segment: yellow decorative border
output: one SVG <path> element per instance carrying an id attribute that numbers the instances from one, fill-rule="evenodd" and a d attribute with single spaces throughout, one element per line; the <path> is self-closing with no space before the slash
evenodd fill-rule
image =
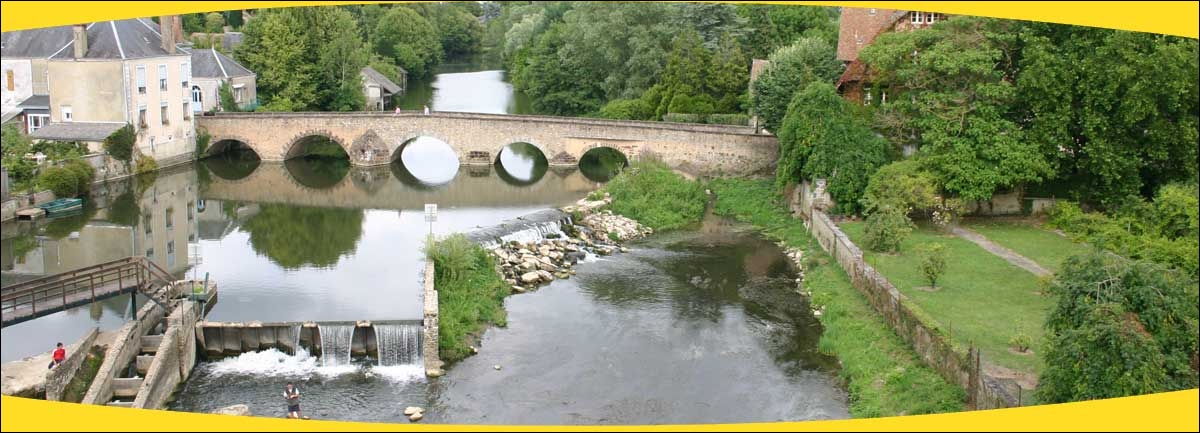
<path id="1" fill-rule="evenodd" d="M 540 431 L 847 431 L 874 430 L 907 431 L 962 431 L 971 430 L 1038 431 L 1086 430 L 1105 431 L 1200 431 L 1200 389 L 1177 392 L 1066 404 L 934 415 L 833 421 L 667 426 L 494 426 L 476 426 L 417 424 L 384 424 L 328 421 L 304 421 L 254 417 L 238 417 L 163 411 L 152 411 L 62 403 L 3 396 L 0 400 L 0 431 L 102 430 L 113 431 L 477 431 L 503 430 Z M 1050 22 L 1157 33 L 1197 38 L 1200 31 L 1200 2 L 878 2 L 771 2 L 775 3 L 903 9 Z M 39 1 L 23 2 L 1 1 L 0 28 L 7 31 L 116 19 L 237 9 L 370 3 L 359 1 L 197 1 L 193 2 L 69 1 L 55 2 Z"/>

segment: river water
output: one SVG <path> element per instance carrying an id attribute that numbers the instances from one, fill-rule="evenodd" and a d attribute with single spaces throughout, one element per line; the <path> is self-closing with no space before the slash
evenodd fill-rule
<path id="1" fill-rule="evenodd" d="M 443 378 L 428 381 L 419 367 L 378 367 L 368 358 L 350 366 L 325 367 L 314 357 L 269 351 L 200 364 L 170 409 L 205 412 L 232 404 L 247 404 L 257 416 L 283 415 L 280 389 L 290 379 L 303 389 L 305 415 L 326 419 L 402 422 L 405 406 L 427 407 L 426 422 L 520 424 L 710 423 L 847 418 L 846 395 L 836 383 L 836 361 L 815 351 L 821 327 L 795 289 L 795 276 L 779 248 L 752 232 L 712 216 L 697 230 L 655 236 L 633 244 L 630 253 L 594 259 L 577 267 L 577 276 L 507 300 L 508 326 L 485 332 L 480 353 L 450 367 Z M 300 159 L 281 164 L 261 163 L 234 153 L 158 173 L 157 178 L 111 183 L 95 192 L 83 216 L 36 224 L 4 224 L 3 285 L 132 255 L 144 255 L 180 277 L 212 278 L 219 283 L 219 299 L 208 317 L 216 321 L 320 321 L 420 319 L 420 276 L 426 235 L 466 231 L 577 200 L 611 177 L 612 161 L 587 157 L 579 169 L 548 168 L 544 157 L 530 146 L 510 146 L 493 167 L 460 167 L 447 146 L 424 137 L 406 147 L 398 163 L 364 170 L 336 160 Z M 427 83 L 410 81 L 410 93 L 398 102 L 407 109 L 429 104 L 436 111 L 527 112 L 528 103 L 505 82 L 502 70 L 480 70 L 478 62 L 449 63 Z M 120 297 L 3 328 L 3 362 L 43 352 L 57 341 L 72 342 L 91 326 L 114 330 L 128 317 L 129 297 Z M 439 204 L 438 219 L 430 225 L 422 213 L 425 203 Z"/>

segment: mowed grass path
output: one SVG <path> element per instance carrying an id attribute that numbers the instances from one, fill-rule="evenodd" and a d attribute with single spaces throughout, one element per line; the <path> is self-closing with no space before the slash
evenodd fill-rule
<path id="1" fill-rule="evenodd" d="M 1041 371 L 1040 359 L 1035 355 L 1017 354 L 1009 351 L 1009 340 L 1020 331 L 1032 338 L 1034 348 L 1041 347 L 1043 322 L 1053 302 L 1050 298 L 1038 294 L 1038 278 L 1030 272 L 1013 265 L 969 241 L 925 227 L 919 227 L 904 241 L 900 254 L 880 254 L 863 249 L 866 261 L 891 281 L 896 287 L 943 327 L 951 331 L 953 339 L 964 344 L 972 343 L 978 347 L 987 361 L 1006 367 L 1035 374 Z M 940 242 L 947 248 L 947 266 L 936 291 L 919 290 L 930 285 L 919 270 L 920 257 L 916 254 L 918 244 Z M 864 244 L 863 222 L 847 222 L 838 225 L 861 249 Z"/>
<path id="2" fill-rule="evenodd" d="M 973 220 L 965 222 L 963 226 L 983 235 L 995 243 L 1005 247 L 1037 263 L 1048 270 L 1057 273 L 1065 259 L 1074 255 L 1087 252 L 1087 246 L 1073 242 L 1067 238 L 1040 227 L 1031 222 Z"/>

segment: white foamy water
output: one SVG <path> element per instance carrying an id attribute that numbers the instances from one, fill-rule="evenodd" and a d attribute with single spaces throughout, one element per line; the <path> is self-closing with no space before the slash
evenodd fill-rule
<path id="1" fill-rule="evenodd" d="M 421 380 L 426 376 L 423 365 L 394 365 L 392 366 L 374 366 L 370 367 L 370 371 L 380 378 L 390 382 L 399 383 L 415 382 Z"/>
<path id="2" fill-rule="evenodd" d="M 249 352 L 204 365 L 213 376 L 238 375 L 248 375 L 266 377 L 310 377 L 318 374 L 324 376 L 336 376 L 356 371 L 358 367 L 351 365 L 329 366 L 322 366 L 318 358 L 311 355 L 302 347 L 295 356 L 291 355 L 276 349 L 254 352 Z"/>

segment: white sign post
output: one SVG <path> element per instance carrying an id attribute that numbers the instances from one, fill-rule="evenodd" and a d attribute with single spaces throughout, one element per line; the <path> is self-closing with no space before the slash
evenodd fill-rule
<path id="1" fill-rule="evenodd" d="M 425 219 L 430 225 L 430 235 L 434 234 L 432 228 L 434 222 L 437 220 L 437 204 L 425 204 Z"/>

